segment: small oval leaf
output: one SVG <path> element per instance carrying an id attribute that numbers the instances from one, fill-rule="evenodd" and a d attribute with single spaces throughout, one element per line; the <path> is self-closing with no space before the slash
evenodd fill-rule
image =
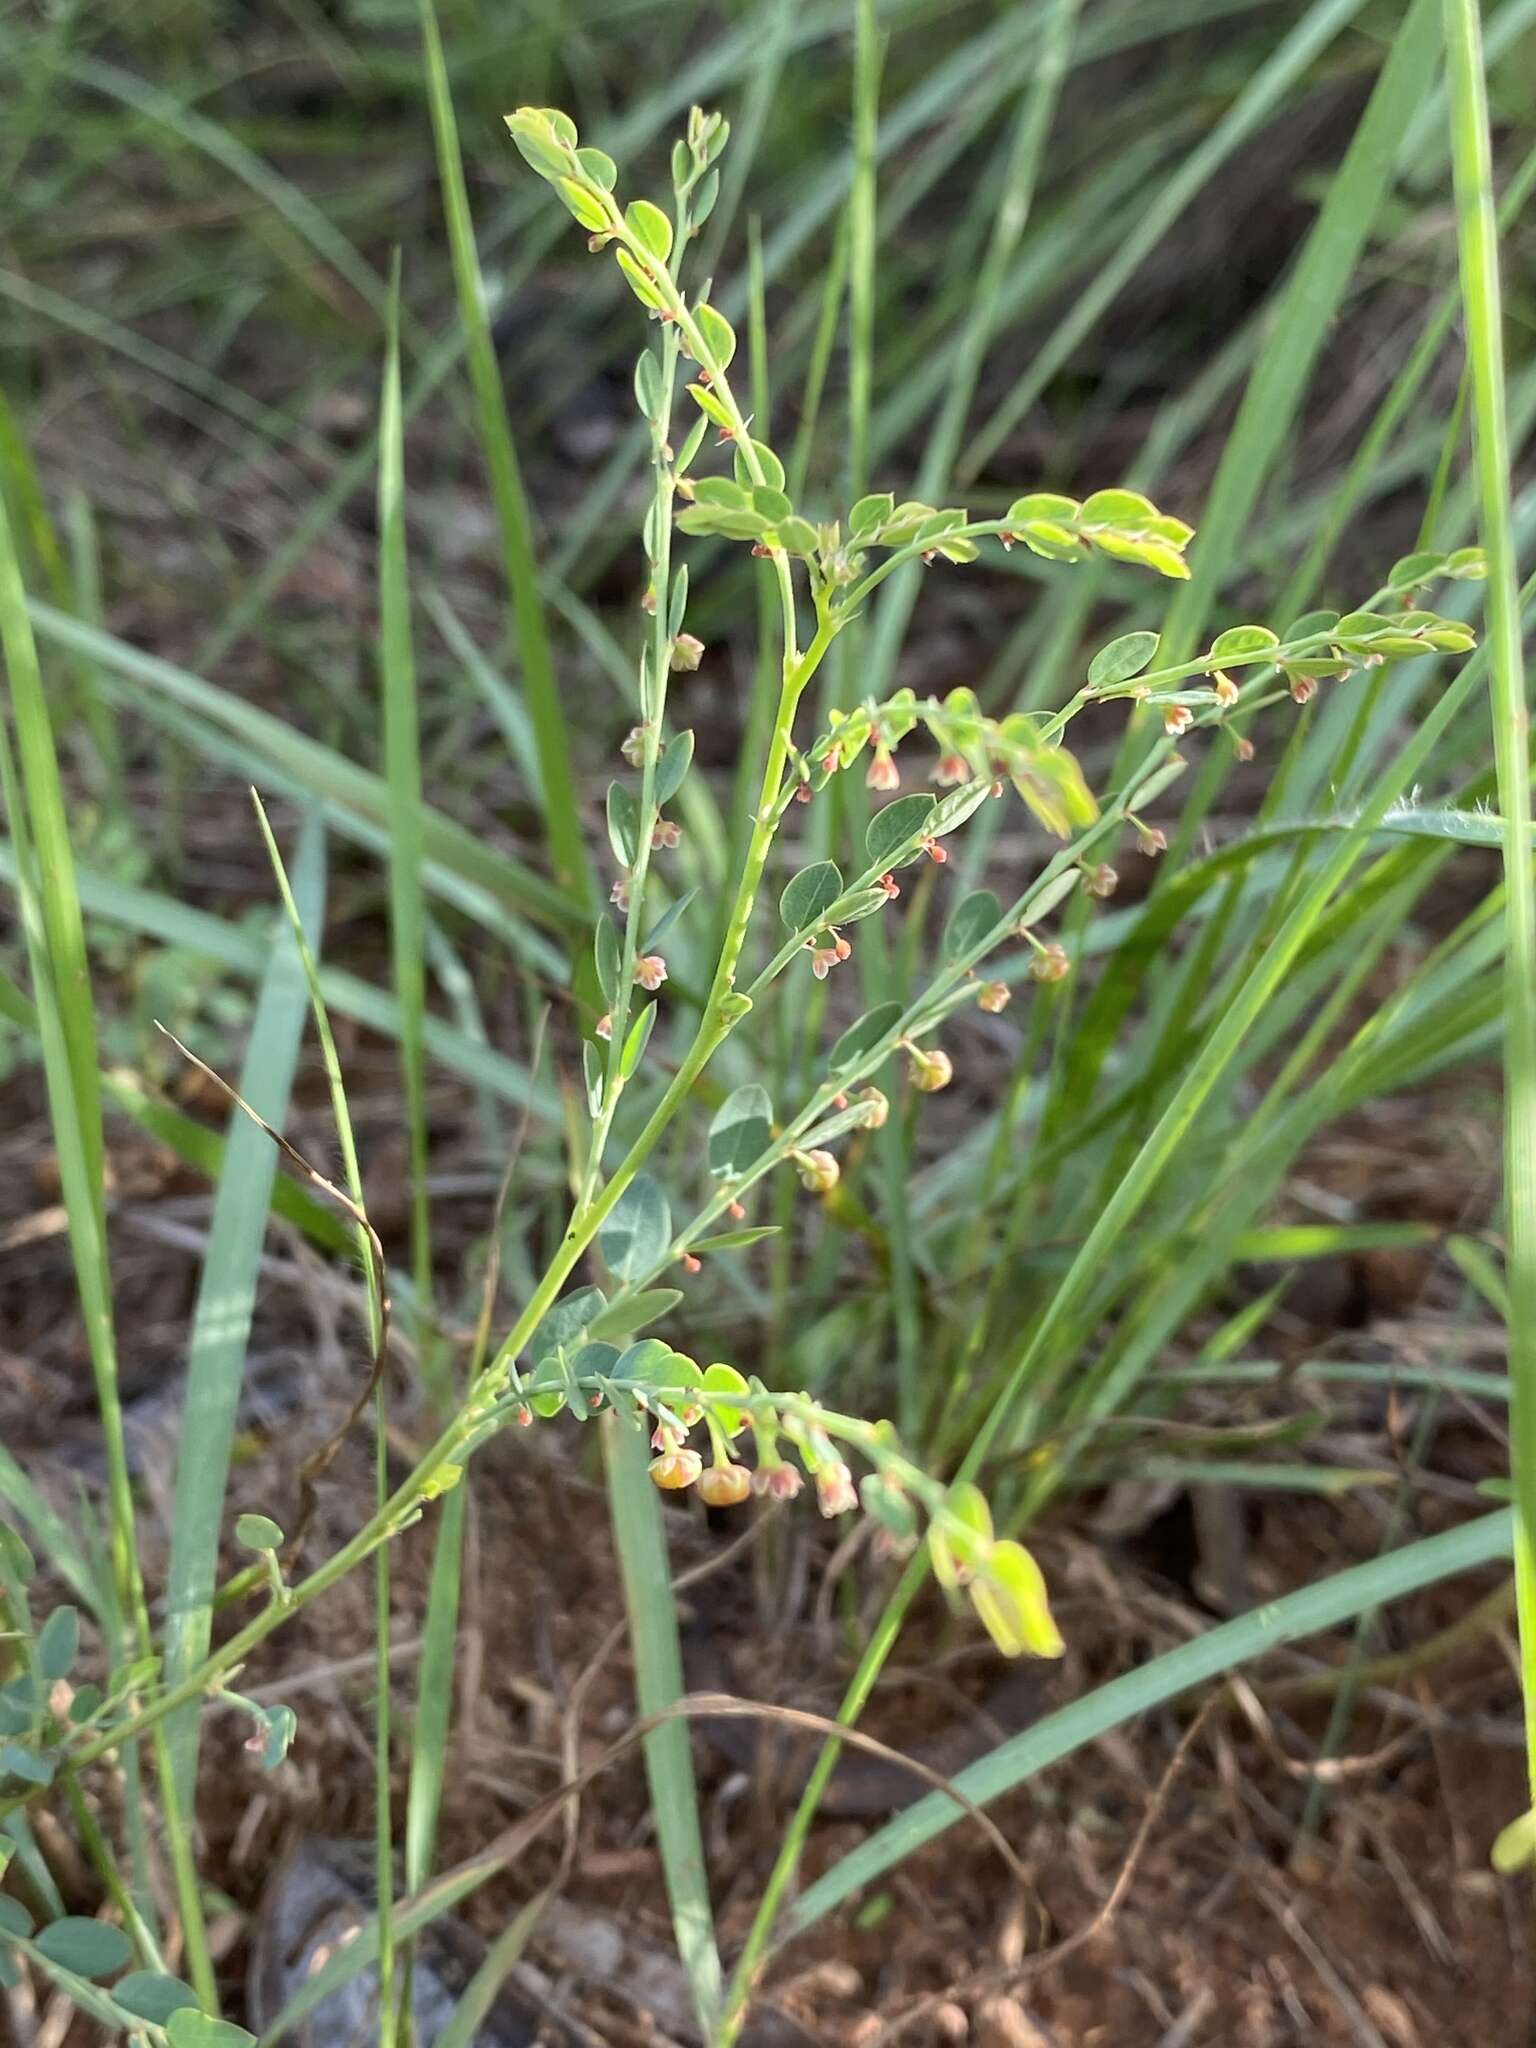
<path id="1" fill-rule="evenodd" d="M 640 1172 L 626 1188 L 598 1233 L 603 1258 L 616 1277 L 627 1282 L 641 1279 L 662 1260 L 671 1236 L 670 1208 L 665 1193 L 651 1175 Z"/>
<path id="2" fill-rule="evenodd" d="M 1159 636 L 1151 631 L 1137 631 L 1120 636 L 1099 650 L 1090 663 L 1087 679 L 1090 686 L 1097 688 L 1113 686 L 1128 680 L 1146 669 L 1158 650 Z"/>
<path id="3" fill-rule="evenodd" d="M 915 851 L 907 848 L 907 842 L 929 831 L 935 806 L 934 798 L 925 794 L 916 794 L 897 799 L 874 815 L 866 832 L 865 843 L 868 866 L 877 870 L 887 869 L 899 859 L 903 861 L 915 857 Z"/>
<path id="4" fill-rule="evenodd" d="M 970 893 L 957 905 L 944 934 L 944 955 L 949 960 L 959 959 L 976 949 L 1000 920 L 1002 913 L 1000 902 L 992 891 L 983 889 Z"/>
<path id="5" fill-rule="evenodd" d="M 707 1142 L 707 1159 L 710 1172 L 723 1178 L 735 1178 L 749 1170 L 771 1143 L 772 1103 L 765 1089 L 754 1082 L 737 1088 L 720 1107 L 710 1125 Z"/>
<path id="6" fill-rule="evenodd" d="M 852 1070 L 861 1064 L 870 1052 L 897 1022 L 902 1013 L 902 1005 L 895 1000 L 875 1007 L 847 1029 L 835 1043 L 828 1058 L 828 1074 L 835 1075 Z"/>
<path id="7" fill-rule="evenodd" d="M 110 1976 L 132 1959 L 132 1947 L 120 1928 L 98 1920 L 77 1916 L 66 1916 L 40 1929 L 35 1938 L 35 1947 L 51 1962 L 79 1976 L 92 1981 Z"/>
<path id="8" fill-rule="evenodd" d="M 816 929 L 827 910 L 843 892 L 843 878 L 835 862 L 825 861 L 808 867 L 793 877 L 783 892 L 780 901 L 781 918 L 790 932 Z"/>

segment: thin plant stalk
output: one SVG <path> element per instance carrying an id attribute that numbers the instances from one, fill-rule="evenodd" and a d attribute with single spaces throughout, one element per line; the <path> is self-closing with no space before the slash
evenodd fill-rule
<path id="1" fill-rule="evenodd" d="M 1477 0 L 1444 0 L 1454 185 L 1482 541 L 1487 555 L 1487 637 L 1493 729 L 1506 889 L 1504 1015 L 1506 1268 L 1510 1300 L 1508 1333 L 1511 1398 L 1511 1472 L 1515 1493 L 1515 1561 L 1528 1770 L 1533 1807 L 1536 1803 L 1536 883 L 1532 872 L 1529 728 L 1513 535 L 1497 227 L 1480 12 Z"/>

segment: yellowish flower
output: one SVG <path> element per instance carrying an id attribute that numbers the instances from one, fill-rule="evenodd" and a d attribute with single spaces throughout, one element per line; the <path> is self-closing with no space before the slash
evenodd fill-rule
<path id="1" fill-rule="evenodd" d="M 1006 1539 L 992 1546 L 969 1588 L 970 1597 L 984 1625 L 1003 1655 L 1013 1657 L 1025 1653 L 1047 1658 L 1061 1657 L 1065 1646 L 1051 1614 L 1044 1578 L 1036 1561 L 1022 1545 Z"/>

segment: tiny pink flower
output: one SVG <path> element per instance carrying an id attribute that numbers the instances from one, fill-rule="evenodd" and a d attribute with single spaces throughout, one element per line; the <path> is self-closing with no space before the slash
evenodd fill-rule
<path id="1" fill-rule="evenodd" d="M 613 1027 L 611 1014 L 605 1014 L 599 1019 L 595 1029 L 595 1035 L 602 1040 L 611 1041 Z"/>
<path id="2" fill-rule="evenodd" d="M 1140 851 L 1148 857 L 1153 857 L 1167 849 L 1167 836 L 1161 828 L 1138 825 L 1138 842 Z"/>
<path id="3" fill-rule="evenodd" d="M 648 727 L 642 724 L 632 728 L 623 742 L 620 750 L 624 758 L 631 766 L 639 768 L 643 763 Z"/>
<path id="4" fill-rule="evenodd" d="M 970 771 L 967 762 L 959 755 L 951 753 L 941 757 L 932 773 L 931 779 L 935 784 L 946 787 L 961 785 L 969 779 Z"/>
<path id="5" fill-rule="evenodd" d="M 1000 1014 L 1007 1006 L 1011 999 L 1012 991 L 1005 982 L 995 980 L 983 984 L 978 995 L 978 1002 L 981 1009 L 990 1014 Z"/>
<path id="6" fill-rule="evenodd" d="M 628 912 L 631 890 L 631 878 L 627 873 L 618 877 L 612 885 L 610 892 L 610 902 L 620 909 Z"/>
<path id="7" fill-rule="evenodd" d="M 947 850 L 935 838 L 927 837 L 921 841 L 921 848 L 935 864 L 945 864 L 949 858 Z"/>
<path id="8" fill-rule="evenodd" d="M 900 775 L 889 748 L 883 745 L 877 745 L 865 778 L 866 786 L 873 791 L 889 792 L 900 788 Z"/>
<path id="9" fill-rule="evenodd" d="M 680 825 L 672 821 L 658 818 L 652 834 L 652 850 L 674 849 L 679 845 L 682 834 Z"/>
<path id="10" fill-rule="evenodd" d="M 1307 675 L 1293 674 L 1289 680 L 1290 695 L 1297 704 L 1304 705 L 1316 695 L 1318 686 L 1316 678 Z"/>
<path id="11" fill-rule="evenodd" d="M 888 899 L 894 899 L 900 897 L 901 889 L 891 873 L 886 873 L 879 878 L 879 885 Z"/>
<path id="12" fill-rule="evenodd" d="M 667 970 L 664 958 L 659 955 L 642 955 L 635 960 L 634 981 L 649 992 L 655 992 L 667 978 Z"/>
<path id="13" fill-rule="evenodd" d="M 752 1490 L 759 1495 L 782 1501 L 794 1500 L 800 1494 L 803 1484 L 801 1474 L 796 1467 L 781 1461 L 770 1465 L 759 1465 L 752 1477 Z"/>
<path id="14" fill-rule="evenodd" d="M 1169 704 L 1164 708 L 1163 719 L 1165 731 L 1170 737 L 1178 737 L 1188 730 L 1193 722 L 1193 712 L 1189 706 L 1181 704 Z"/>
<path id="15" fill-rule="evenodd" d="M 681 633 L 673 640 L 669 666 L 673 672 L 692 672 L 698 669 L 705 649 L 702 641 L 690 633 Z"/>
<path id="16" fill-rule="evenodd" d="M 811 1192 L 824 1195 L 836 1187 L 840 1177 L 838 1160 L 828 1151 L 820 1148 L 805 1152 L 798 1152 L 792 1155 L 804 1187 Z"/>
<path id="17" fill-rule="evenodd" d="M 881 1090 L 873 1086 L 869 1086 L 860 1091 L 860 1099 L 865 1105 L 865 1128 L 876 1129 L 883 1127 L 889 1115 L 889 1101 Z"/>
<path id="18" fill-rule="evenodd" d="M 1071 965 L 1070 957 L 1059 944 L 1051 943 L 1035 955 L 1030 971 L 1033 978 L 1041 983 L 1051 983 L 1061 981 L 1070 973 Z"/>
<path id="19" fill-rule="evenodd" d="M 858 1498 L 848 1466 L 839 1459 L 819 1465 L 815 1482 L 820 1512 L 824 1517 L 833 1518 L 854 1509 L 858 1504 Z"/>
<path id="20" fill-rule="evenodd" d="M 1113 896 L 1118 886 L 1119 877 L 1115 869 L 1105 862 L 1085 871 L 1084 886 L 1088 894 L 1100 900 L 1106 900 Z"/>

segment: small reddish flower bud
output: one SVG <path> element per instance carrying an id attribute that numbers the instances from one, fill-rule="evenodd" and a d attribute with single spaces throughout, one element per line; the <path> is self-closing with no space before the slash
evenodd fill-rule
<path id="1" fill-rule="evenodd" d="M 798 1468 L 781 1461 L 770 1465 L 759 1465 L 752 1477 L 752 1490 L 759 1495 L 782 1501 L 794 1500 L 800 1493 L 804 1484 Z"/>
<path id="2" fill-rule="evenodd" d="M 704 643 L 694 635 L 687 633 L 679 633 L 672 643 L 669 666 L 673 672 L 693 672 L 699 668 L 704 650 Z"/>
<path id="3" fill-rule="evenodd" d="M 1239 762 L 1244 763 L 1250 762 L 1254 757 L 1254 743 L 1244 735 L 1233 734 L 1232 738 L 1235 751 Z"/>
<path id="4" fill-rule="evenodd" d="M 636 959 L 634 969 L 634 981 L 649 992 L 655 992 L 667 978 L 667 970 L 664 958 L 659 955 L 642 955 Z"/>
<path id="5" fill-rule="evenodd" d="M 958 786 L 967 781 L 970 775 L 969 767 L 964 758 L 956 754 L 943 755 L 932 772 L 931 781 L 940 786 Z"/>
<path id="6" fill-rule="evenodd" d="M 679 843 L 682 835 L 680 826 L 673 821 L 658 818 L 652 834 L 652 850 L 675 849 Z"/>
<path id="7" fill-rule="evenodd" d="M 835 1188 L 840 1178 L 840 1168 L 835 1156 L 822 1148 L 804 1152 L 796 1152 L 791 1155 L 797 1168 L 803 1186 L 810 1192 L 824 1194 Z"/>
<path id="8" fill-rule="evenodd" d="M 1217 670 L 1214 677 L 1214 689 L 1217 702 L 1225 709 L 1238 701 L 1239 693 L 1238 687 L 1231 677 Z"/>
<path id="9" fill-rule="evenodd" d="M 1141 852 L 1150 858 L 1166 850 L 1168 841 L 1165 833 L 1161 828 L 1138 825 L 1138 843 Z"/>
<path id="10" fill-rule="evenodd" d="M 889 1100 L 878 1087 L 868 1086 L 860 1091 L 860 1100 L 866 1105 L 864 1121 L 866 1128 L 879 1129 L 886 1123 L 889 1113 Z"/>
<path id="11" fill-rule="evenodd" d="M 631 766 L 638 768 L 642 766 L 648 730 L 647 725 L 641 724 L 632 728 L 623 742 L 620 750 L 623 757 Z"/>
<path id="12" fill-rule="evenodd" d="M 1063 979 L 1070 973 L 1071 961 L 1064 948 L 1052 942 L 1035 955 L 1030 971 L 1033 978 L 1041 983 L 1053 983 Z"/>
<path id="13" fill-rule="evenodd" d="M 909 1049 L 912 1061 L 912 1076 L 914 1085 L 919 1092 L 928 1093 L 938 1092 L 949 1085 L 953 1077 L 953 1064 L 948 1054 L 941 1048 L 923 1049 L 912 1045 Z"/>
<path id="14" fill-rule="evenodd" d="M 834 942 L 834 950 L 839 962 L 845 962 L 851 955 L 852 950 L 851 943 L 841 935 L 837 935 Z"/>
<path id="15" fill-rule="evenodd" d="M 629 906 L 631 890 L 631 878 L 627 873 L 618 877 L 612 885 L 610 892 L 610 902 L 620 909 L 627 912 Z"/>
<path id="16" fill-rule="evenodd" d="M 534 1420 L 533 1410 L 524 1402 L 518 1408 L 516 1418 L 519 1426 L 525 1428 L 530 1427 Z"/>
<path id="17" fill-rule="evenodd" d="M 1304 705 L 1316 695 L 1318 686 L 1316 678 L 1307 675 L 1293 674 L 1289 680 L 1290 695 L 1298 705 Z"/>
<path id="18" fill-rule="evenodd" d="M 865 778 L 867 788 L 876 791 L 893 791 L 900 787 L 900 775 L 889 748 L 883 745 L 877 745 Z"/>
<path id="19" fill-rule="evenodd" d="M 822 1515 L 830 1519 L 850 1511 L 858 1505 L 858 1498 L 848 1466 L 840 1460 L 834 1460 L 819 1465 L 815 1481 L 819 1508 Z"/>
<path id="20" fill-rule="evenodd" d="M 1190 728 L 1193 722 L 1193 712 L 1189 706 L 1181 704 L 1169 704 L 1164 707 L 1163 720 L 1165 730 L 1171 737 L 1178 737 Z"/>
<path id="21" fill-rule="evenodd" d="M 999 1014 L 1006 1008 L 1011 999 L 1012 991 L 1005 982 L 994 980 L 983 984 L 978 994 L 978 1004 L 982 1010 L 990 1014 Z"/>
<path id="22" fill-rule="evenodd" d="M 747 1467 L 728 1461 L 714 1465 L 703 1471 L 698 1483 L 701 1497 L 710 1508 L 722 1508 L 740 1505 L 751 1493 L 752 1476 Z"/>
<path id="23" fill-rule="evenodd" d="M 681 1261 L 686 1274 L 695 1275 L 702 1270 L 702 1261 L 695 1255 L 689 1252 L 684 1252 Z"/>
<path id="24" fill-rule="evenodd" d="M 602 1040 L 609 1041 L 612 1036 L 612 1019 L 611 1014 L 606 1014 L 599 1019 L 595 1029 L 595 1035 Z"/>
<path id="25" fill-rule="evenodd" d="M 649 1473 L 654 1485 L 664 1490 L 682 1490 L 696 1483 L 700 1478 L 704 1463 L 698 1453 L 688 1448 L 678 1448 L 664 1452 L 649 1465 Z"/>
<path id="26" fill-rule="evenodd" d="M 728 1205 L 728 1213 L 734 1221 L 741 1222 L 745 1217 L 746 1211 L 742 1203 L 733 1199 Z"/>
<path id="27" fill-rule="evenodd" d="M 796 786 L 794 793 L 794 800 L 803 804 L 808 804 L 811 800 L 813 794 L 809 781 L 801 780 Z"/>
<path id="28" fill-rule="evenodd" d="M 949 856 L 946 848 L 930 836 L 921 842 L 922 849 L 935 864 L 943 864 L 947 862 Z"/>
<path id="29" fill-rule="evenodd" d="M 840 1111 L 846 1109 L 848 1105 L 848 1099 L 845 1092 L 839 1091 L 832 1099 L 832 1107 Z"/>
<path id="30" fill-rule="evenodd" d="M 1118 885 L 1119 876 L 1112 866 L 1102 863 L 1084 871 L 1084 886 L 1088 894 L 1103 901 L 1114 895 Z"/>
<path id="31" fill-rule="evenodd" d="M 900 897 L 901 889 L 890 872 L 880 876 L 879 885 L 889 900 Z"/>

